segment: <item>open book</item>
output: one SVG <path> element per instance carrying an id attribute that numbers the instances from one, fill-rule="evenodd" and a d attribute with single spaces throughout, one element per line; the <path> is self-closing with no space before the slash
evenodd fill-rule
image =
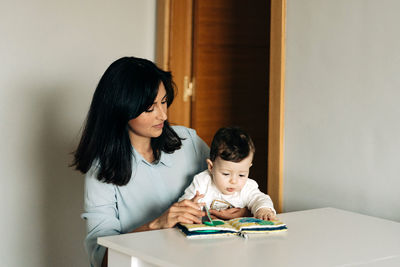
<path id="1" fill-rule="evenodd" d="M 240 217 L 242 218 L 237 218 L 226 221 L 222 220 L 212 220 L 212 223 L 207 222 L 207 224 L 178 224 L 177 227 L 185 234 L 187 238 L 204 238 L 224 236 L 237 235 L 244 237 L 247 237 L 247 234 L 260 233 L 267 233 L 283 231 L 287 231 L 287 226 L 283 222 L 277 221 L 267 221 L 250 217 Z"/>

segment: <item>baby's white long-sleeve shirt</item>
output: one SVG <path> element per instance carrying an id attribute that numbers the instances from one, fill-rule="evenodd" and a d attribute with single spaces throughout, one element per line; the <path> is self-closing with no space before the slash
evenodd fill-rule
<path id="1" fill-rule="evenodd" d="M 197 191 L 205 196 L 198 202 L 205 202 L 208 208 L 218 210 L 233 207 L 242 208 L 246 207 L 251 211 L 253 215 L 261 208 L 268 208 L 275 212 L 271 198 L 266 194 L 263 193 L 259 190 L 257 182 L 249 178 L 247 179 L 246 183 L 240 192 L 236 192 L 231 195 L 226 195 L 221 193 L 216 186 L 213 181 L 209 171 L 205 170 L 195 176 L 190 186 L 186 188 L 183 196 L 178 200 L 180 201 L 186 199 L 192 199 L 195 195 Z"/>

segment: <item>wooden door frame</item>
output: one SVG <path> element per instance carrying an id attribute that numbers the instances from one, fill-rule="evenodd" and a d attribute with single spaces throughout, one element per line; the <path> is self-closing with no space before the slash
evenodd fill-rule
<path id="1" fill-rule="evenodd" d="M 270 48 L 269 99 L 269 115 L 268 138 L 268 168 L 267 173 L 268 181 L 268 193 L 273 201 L 278 213 L 283 211 L 283 158 L 284 124 L 284 92 L 285 70 L 285 47 L 286 25 L 286 0 L 271 0 L 271 19 L 270 42 Z"/>
<path id="2" fill-rule="evenodd" d="M 268 136 L 268 168 L 267 173 L 268 181 L 268 193 L 273 201 L 278 214 L 283 211 L 283 146 L 284 124 L 284 91 L 285 69 L 285 44 L 286 12 L 286 0 L 271 0 L 270 53 L 269 94 Z M 157 0 L 157 26 L 156 49 L 156 61 L 159 66 L 167 70 L 171 70 L 171 56 L 170 58 L 171 40 L 170 30 L 171 22 L 171 14 L 173 13 L 176 20 L 180 12 L 172 2 L 178 0 Z M 177 98 L 182 99 L 182 94 L 178 92 Z M 174 40 L 183 40 L 188 37 L 176 38 Z M 190 6 L 192 6 L 193 0 L 185 0 L 190 2 Z M 173 35 L 181 34 L 174 30 Z M 192 54 L 191 48 L 186 53 Z M 182 35 L 187 36 L 187 32 L 183 32 Z M 184 15 L 185 19 L 187 22 L 187 15 Z"/>

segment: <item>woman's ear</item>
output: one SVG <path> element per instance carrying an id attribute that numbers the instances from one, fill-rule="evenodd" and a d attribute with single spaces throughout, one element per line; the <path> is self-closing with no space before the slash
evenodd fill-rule
<path id="1" fill-rule="evenodd" d="M 210 171 L 211 172 L 213 167 L 213 163 L 210 159 L 206 159 L 207 164 L 209 172 Z"/>

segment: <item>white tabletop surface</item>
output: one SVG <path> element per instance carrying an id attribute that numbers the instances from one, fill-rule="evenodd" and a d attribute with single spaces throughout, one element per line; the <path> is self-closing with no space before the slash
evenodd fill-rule
<path id="1" fill-rule="evenodd" d="M 400 223 L 332 208 L 325 208 L 297 212 L 283 213 L 277 217 L 288 225 L 288 232 L 270 234 L 256 237 L 252 236 L 248 239 L 237 237 L 189 240 L 176 228 L 172 229 L 152 231 L 99 238 L 99 244 L 119 252 L 136 257 L 153 264 L 163 266 L 277 266 L 365 266 L 400 266 Z"/>

